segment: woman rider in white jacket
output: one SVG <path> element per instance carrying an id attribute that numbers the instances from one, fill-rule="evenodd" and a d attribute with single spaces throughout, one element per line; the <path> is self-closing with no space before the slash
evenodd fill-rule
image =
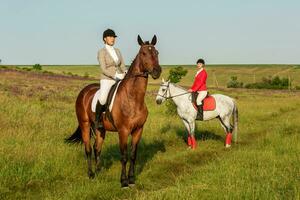
<path id="1" fill-rule="evenodd" d="M 101 68 L 100 89 L 96 92 L 95 96 L 98 96 L 98 98 L 94 98 L 92 104 L 94 108 L 91 109 L 96 110 L 95 119 L 95 128 L 99 129 L 103 128 L 102 119 L 101 120 L 102 113 L 105 109 L 105 106 L 107 99 L 108 94 L 112 86 L 115 84 L 116 80 L 124 78 L 126 70 L 125 65 L 123 58 L 119 49 L 113 47 L 115 43 L 115 38 L 117 37 L 114 31 L 110 29 L 108 29 L 103 32 L 103 39 L 105 46 L 98 51 L 98 60 Z"/>

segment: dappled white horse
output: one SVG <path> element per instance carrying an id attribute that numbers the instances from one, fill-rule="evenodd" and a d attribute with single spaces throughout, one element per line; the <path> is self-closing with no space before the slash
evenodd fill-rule
<path id="1" fill-rule="evenodd" d="M 188 132 L 188 145 L 193 148 L 197 147 L 196 146 L 196 141 L 194 136 L 195 132 L 195 123 L 197 115 L 197 111 L 193 105 L 191 101 L 191 93 L 187 92 L 187 90 L 181 87 L 167 81 L 162 80 L 156 99 L 156 103 L 159 104 L 168 99 L 172 99 L 177 107 L 177 112 L 184 124 Z M 230 148 L 231 144 L 232 134 L 233 132 L 233 139 L 236 143 L 237 139 L 238 113 L 238 110 L 236 105 L 235 100 L 227 96 L 219 94 L 214 94 L 210 96 L 212 96 L 215 100 L 216 105 L 214 110 L 208 111 L 203 110 L 203 121 L 207 121 L 216 118 L 220 120 L 221 124 L 224 129 L 226 133 L 225 146 Z M 233 115 L 233 126 L 230 122 Z"/>

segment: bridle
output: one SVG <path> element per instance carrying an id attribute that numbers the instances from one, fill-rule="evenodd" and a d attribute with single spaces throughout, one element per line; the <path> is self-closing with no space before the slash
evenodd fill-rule
<path id="1" fill-rule="evenodd" d="M 148 75 L 152 73 L 152 70 L 151 72 L 147 71 L 145 71 L 143 72 L 134 74 L 124 77 L 124 78 L 128 79 L 126 78 L 130 78 L 141 77 L 148 78 Z M 153 45 L 149 45 L 149 46 L 153 46 L 154 49 L 154 46 Z M 140 55 L 141 51 L 141 49 L 139 52 Z M 159 52 L 157 50 L 154 51 Z M 158 53 L 157 54 L 158 56 Z"/>
<path id="2" fill-rule="evenodd" d="M 158 94 L 157 95 L 161 97 L 167 99 L 165 100 L 171 99 L 175 97 L 181 96 L 187 94 L 191 93 L 189 92 L 187 92 L 172 96 L 170 91 L 170 87 L 168 86 L 170 86 L 170 82 L 168 82 L 167 87 L 165 91 L 162 95 Z M 167 92 L 169 91 L 170 96 L 168 98 L 167 96 Z M 161 84 L 160 86 L 166 86 L 162 84 Z"/>

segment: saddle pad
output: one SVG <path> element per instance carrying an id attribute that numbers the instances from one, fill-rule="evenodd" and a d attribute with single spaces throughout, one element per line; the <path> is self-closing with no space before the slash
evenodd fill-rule
<path id="1" fill-rule="evenodd" d="M 214 97 L 212 96 L 207 96 L 203 101 L 203 110 L 206 111 L 212 111 L 216 109 L 216 102 Z"/>
<path id="2" fill-rule="evenodd" d="M 112 110 L 113 104 L 117 90 L 121 81 L 119 81 L 115 83 L 111 88 L 108 95 L 107 100 L 106 107 L 108 107 L 110 112 Z M 95 94 L 92 101 L 92 111 L 95 112 L 96 104 L 100 97 L 100 88 Z"/>
<path id="3" fill-rule="evenodd" d="M 107 108 L 108 106 L 110 113 L 112 110 L 113 105 L 117 90 L 118 90 L 119 85 L 121 82 L 122 81 L 117 81 L 111 88 L 111 89 L 108 95 L 107 100 L 106 106 Z"/>

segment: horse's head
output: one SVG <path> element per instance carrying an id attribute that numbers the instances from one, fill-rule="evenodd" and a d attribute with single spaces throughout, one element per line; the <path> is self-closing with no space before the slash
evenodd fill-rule
<path id="1" fill-rule="evenodd" d="M 170 93 L 169 88 L 170 81 L 164 81 L 164 79 L 162 79 L 162 82 L 159 89 L 158 93 L 156 97 L 156 103 L 159 104 L 163 103 L 166 99 L 170 97 Z"/>
<path id="2" fill-rule="evenodd" d="M 155 79 L 159 78 L 162 70 L 161 71 L 161 66 L 159 65 L 158 52 L 155 48 L 155 45 L 157 41 L 155 34 L 151 41 L 151 43 L 149 43 L 149 41 L 144 42 L 138 34 L 138 39 L 137 39 L 140 46 L 141 46 L 139 52 L 139 57 L 141 61 L 143 68 L 143 72 L 145 72 L 151 74 L 152 78 Z"/>

